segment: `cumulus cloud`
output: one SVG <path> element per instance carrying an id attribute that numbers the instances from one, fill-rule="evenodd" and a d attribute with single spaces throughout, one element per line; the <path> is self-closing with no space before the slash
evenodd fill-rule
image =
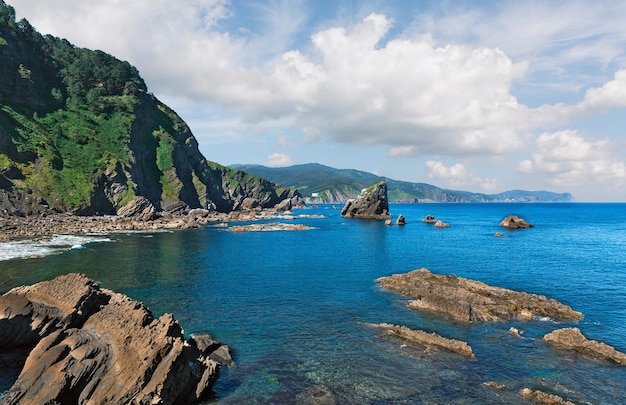
<path id="1" fill-rule="evenodd" d="M 18 16 L 26 16 L 40 32 L 66 37 L 77 45 L 104 50 L 137 65 L 154 94 L 193 104 L 208 105 L 231 116 L 227 131 L 218 135 L 222 139 L 298 133 L 305 144 L 323 141 L 362 146 L 387 145 L 389 157 L 451 156 L 468 160 L 472 156 L 504 156 L 513 151 L 523 151 L 537 131 L 546 132 L 538 137 L 534 156 L 518 165 L 518 173 L 552 173 L 555 181 L 574 181 L 580 173 L 593 172 L 608 178 L 620 178 L 624 163 L 610 154 L 606 143 L 585 140 L 580 133 L 556 130 L 578 118 L 626 106 L 626 71 L 616 61 L 623 61 L 626 38 L 622 19 L 626 5 L 619 2 L 577 2 L 565 5 L 548 2 L 506 2 L 500 7 L 462 9 L 429 18 L 417 17 L 414 28 L 394 30 L 394 20 L 375 12 L 356 22 L 338 21 L 312 33 L 304 45 L 293 40 L 307 23 L 303 2 L 269 1 L 257 10 L 263 28 L 243 26 L 241 30 L 225 29 L 237 10 L 229 0 L 191 0 L 183 7 L 168 0 L 151 0 L 86 2 L 82 0 L 15 0 Z M 537 70 L 552 71 L 572 81 L 579 101 L 548 103 L 533 108 L 517 100 L 514 90 L 534 79 Z M 492 188 L 496 181 L 476 175 L 463 163 L 447 166 L 435 159 L 427 164 L 432 177 L 460 186 L 473 184 Z M 267 158 L 270 165 L 288 165 L 291 157 L 277 153 Z M 601 66 L 591 81 L 580 64 Z M 194 129 L 212 127 L 195 116 Z M 272 128 L 260 135 L 249 128 Z M 279 148 L 290 144 L 286 138 L 279 138 Z M 608 69 L 615 73 L 612 79 L 603 78 Z M 570 156 L 569 160 L 556 155 L 557 151 Z M 600 157 L 594 157 L 594 149 L 603 151 Z"/>
<path id="2" fill-rule="evenodd" d="M 524 160 L 518 163 L 516 171 L 526 174 L 539 174 L 548 176 L 553 185 L 574 186 L 591 182 L 603 182 L 614 181 L 622 183 L 626 180 L 626 166 L 624 161 L 614 156 L 611 152 L 613 145 L 606 139 L 587 141 L 578 131 L 566 130 L 553 133 L 541 133 L 536 140 L 536 150 L 533 154 L 532 159 Z"/>
<path id="3" fill-rule="evenodd" d="M 268 157 L 264 164 L 270 167 L 281 167 L 288 166 L 293 164 L 293 160 L 291 156 L 286 154 L 274 153 Z"/>
<path id="4" fill-rule="evenodd" d="M 453 187 L 479 186 L 483 192 L 491 192 L 495 190 L 497 185 L 496 179 L 492 178 L 485 178 L 478 176 L 475 172 L 468 170 L 468 169 L 465 163 L 455 163 L 450 166 L 447 166 L 439 160 L 430 160 L 425 163 L 425 165 L 428 170 L 428 177 L 432 179 L 444 180 Z"/>

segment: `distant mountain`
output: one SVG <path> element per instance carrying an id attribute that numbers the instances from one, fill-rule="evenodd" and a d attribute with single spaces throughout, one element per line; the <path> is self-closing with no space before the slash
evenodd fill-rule
<path id="1" fill-rule="evenodd" d="M 350 169 L 338 169 L 315 163 L 306 164 L 275 168 L 258 165 L 235 165 L 231 167 L 265 178 L 283 187 L 296 187 L 309 203 L 345 203 L 348 199 L 355 198 L 363 188 L 371 186 L 375 182 L 382 179 L 387 181 L 389 201 L 395 203 L 440 202 L 570 202 L 575 201 L 571 193 L 557 193 L 546 191 L 533 191 L 517 190 L 507 191 L 497 194 L 486 194 L 444 189 L 425 183 L 414 183 L 388 179 L 366 172 Z"/>

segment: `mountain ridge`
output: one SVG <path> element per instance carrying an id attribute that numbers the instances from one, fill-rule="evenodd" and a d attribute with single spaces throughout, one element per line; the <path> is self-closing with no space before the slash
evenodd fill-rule
<path id="1" fill-rule="evenodd" d="M 466 191 L 445 189 L 426 183 L 417 183 L 395 180 L 363 171 L 352 169 L 337 169 L 317 163 L 308 163 L 283 167 L 269 167 L 261 165 L 247 164 L 237 164 L 228 166 L 264 177 L 284 187 L 296 187 L 308 203 L 327 203 L 340 204 L 357 197 L 361 190 L 382 179 L 386 181 L 388 185 L 389 201 L 393 203 L 456 202 L 575 202 L 574 197 L 569 193 L 558 193 L 547 191 L 510 190 L 495 194 L 485 194 Z"/>

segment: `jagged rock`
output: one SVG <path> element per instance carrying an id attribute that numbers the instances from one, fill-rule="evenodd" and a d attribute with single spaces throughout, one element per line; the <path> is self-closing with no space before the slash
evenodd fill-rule
<path id="1" fill-rule="evenodd" d="M 386 219 L 390 217 L 386 182 L 380 181 L 362 191 L 360 195 L 355 199 L 348 200 L 341 212 L 341 216 L 350 218 L 371 219 Z"/>
<path id="2" fill-rule="evenodd" d="M 403 215 L 399 215 L 396 221 L 396 224 L 399 225 L 406 225 L 406 219 Z"/>
<path id="3" fill-rule="evenodd" d="M 117 215 L 122 217 L 129 218 L 133 218 L 148 221 L 156 218 L 156 209 L 152 203 L 148 199 L 144 197 L 138 196 L 117 211 Z"/>
<path id="4" fill-rule="evenodd" d="M 143 404 L 195 402 L 207 396 L 219 374 L 219 362 L 211 357 L 219 349 L 218 357 L 228 363 L 229 351 L 209 337 L 193 337 L 185 341 L 183 330 L 170 313 L 155 319 L 144 305 L 125 296 L 102 288 L 83 275 L 69 274 L 30 286 L 15 288 L 0 297 L 0 350 L 6 351 L 26 345 L 33 347 L 17 380 L 13 385 L 3 403 L 7 404 L 30 403 L 132 403 Z M 200 343 L 210 341 L 211 345 Z"/>
<path id="5" fill-rule="evenodd" d="M 434 216 L 432 215 L 428 215 L 421 221 L 424 223 L 436 223 L 436 220 Z"/>
<path id="6" fill-rule="evenodd" d="M 533 391 L 528 388 L 524 388 L 519 391 L 519 395 L 526 399 L 530 399 L 538 403 L 548 405 L 576 405 L 572 402 L 568 401 L 557 395 L 551 394 L 538 390 Z"/>
<path id="7" fill-rule="evenodd" d="M 416 298 L 408 303 L 411 308 L 439 313 L 460 321 L 467 322 L 501 321 L 515 318 L 529 320 L 536 316 L 547 317 L 557 320 L 577 320 L 582 319 L 582 314 L 563 304 L 553 299 L 549 299 L 543 296 L 490 286 L 481 282 L 448 275 L 436 275 L 424 268 L 406 273 L 379 278 L 377 282 L 383 287 L 403 295 Z"/>
<path id="8" fill-rule="evenodd" d="M 519 229 L 530 228 L 534 227 L 534 225 L 525 221 L 525 220 L 515 215 L 509 215 L 500 222 L 500 226 L 505 227 L 511 229 Z"/>
<path id="9" fill-rule="evenodd" d="M 618 351 L 611 346 L 601 342 L 587 339 L 578 328 L 563 328 L 547 334 L 543 337 L 544 342 L 558 348 L 571 350 L 589 356 L 609 360 L 621 365 L 626 365 L 626 354 Z"/>
<path id="10" fill-rule="evenodd" d="M 435 228 L 447 228 L 451 226 L 447 223 L 442 222 L 444 221 L 438 220 L 437 220 L 434 225 Z"/>
<path id="11" fill-rule="evenodd" d="M 384 330 L 385 336 L 398 338 L 408 342 L 420 348 L 426 348 L 432 350 L 437 350 L 444 349 L 473 359 L 475 356 L 470 346 L 465 342 L 453 339 L 449 339 L 441 336 L 435 333 L 430 333 L 419 330 L 413 330 L 405 326 L 400 326 L 383 323 L 384 324 L 365 324 L 375 328 Z"/>

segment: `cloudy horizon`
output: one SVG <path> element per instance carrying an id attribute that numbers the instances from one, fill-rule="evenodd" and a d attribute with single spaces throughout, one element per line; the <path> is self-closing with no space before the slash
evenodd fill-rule
<path id="1" fill-rule="evenodd" d="M 190 126 L 206 158 L 227 165 L 241 163 L 281 166 L 315 162 L 338 168 L 354 168 L 398 180 L 429 183 L 440 187 L 487 193 L 516 189 L 570 192 L 579 201 L 626 201 L 626 30 L 622 29 L 626 3 L 603 1 L 504 1 L 500 2 L 448 1 L 427 3 L 407 1 L 265 1 L 192 0 L 176 3 L 166 0 L 57 0 L 6 0 L 16 9 L 17 19 L 25 18 L 41 33 L 65 38 L 77 46 L 103 50 L 136 66 L 152 93 L 175 110 Z"/>

